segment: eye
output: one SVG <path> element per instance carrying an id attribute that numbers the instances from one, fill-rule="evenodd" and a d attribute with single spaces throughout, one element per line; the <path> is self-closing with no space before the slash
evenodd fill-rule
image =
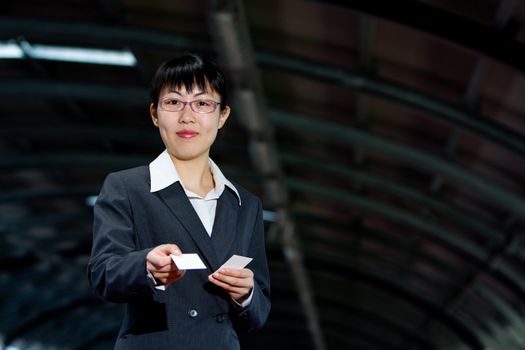
<path id="1" fill-rule="evenodd" d="M 168 99 L 164 99 L 164 104 L 169 105 L 175 105 L 175 106 L 180 104 L 181 102 L 180 100 L 172 98 L 166 98 Z"/>
<path id="2" fill-rule="evenodd" d="M 212 101 L 206 100 L 197 100 L 197 106 L 202 107 L 209 107 L 213 105 Z"/>

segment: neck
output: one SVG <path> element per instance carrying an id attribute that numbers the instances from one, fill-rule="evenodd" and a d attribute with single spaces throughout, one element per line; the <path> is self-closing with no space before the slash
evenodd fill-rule
<path id="1" fill-rule="evenodd" d="M 183 185 L 186 189 L 201 196 L 205 196 L 208 192 L 214 188 L 215 184 L 209 165 L 207 156 L 189 160 L 181 160 L 169 155 L 175 167 Z"/>

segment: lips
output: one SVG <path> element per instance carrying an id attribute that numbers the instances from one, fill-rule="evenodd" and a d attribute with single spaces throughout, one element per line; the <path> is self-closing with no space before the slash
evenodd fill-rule
<path id="1" fill-rule="evenodd" d="M 180 137 L 185 138 L 190 138 L 194 137 L 198 135 L 198 132 L 190 130 L 182 130 L 175 133 Z"/>

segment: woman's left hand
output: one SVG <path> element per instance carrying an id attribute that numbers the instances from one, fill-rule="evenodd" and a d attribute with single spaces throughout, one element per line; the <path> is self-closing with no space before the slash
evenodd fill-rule
<path id="1" fill-rule="evenodd" d="M 222 268 L 209 276 L 209 281 L 222 288 L 237 302 L 240 304 L 249 297 L 254 285 L 254 273 L 248 268 L 240 269 Z"/>

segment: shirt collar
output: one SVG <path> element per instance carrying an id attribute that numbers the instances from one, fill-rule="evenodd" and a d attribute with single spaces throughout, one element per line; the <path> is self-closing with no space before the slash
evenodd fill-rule
<path id="1" fill-rule="evenodd" d="M 180 182 L 180 178 L 174 165 L 166 149 L 158 157 L 149 164 L 149 167 L 151 183 L 150 192 L 157 192 L 169 186 L 178 181 Z M 210 157 L 208 161 L 215 183 L 215 191 L 220 196 L 227 185 L 236 195 L 241 206 L 241 198 L 236 188 L 223 174 L 215 163 L 214 163 Z"/>

